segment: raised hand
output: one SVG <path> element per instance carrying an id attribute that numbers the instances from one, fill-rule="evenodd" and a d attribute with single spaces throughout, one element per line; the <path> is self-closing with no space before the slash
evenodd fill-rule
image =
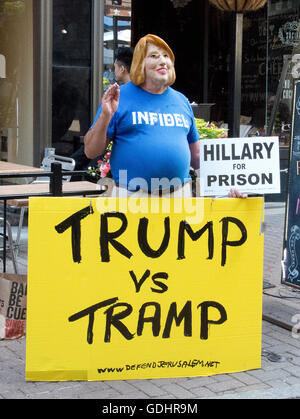
<path id="1" fill-rule="evenodd" d="M 118 84 L 116 83 L 108 88 L 102 99 L 101 106 L 101 112 L 98 118 L 93 127 L 86 134 L 84 138 L 85 153 L 88 158 L 92 159 L 104 153 L 106 147 L 108 143 L 107 135 L 107 131 L 110 121 L 117 109 L 119 104 L 119 99 L 120 93 Z"/>
<path id="2" fill-rule="evenodd" d="M 108 89 L 105 93 L 102 99 L 102 112 L 107 116 L 111 118 L 112 118 L 117 109 L 119 104 L 119 100 L 120 92 L 119 87 L 117 83 L 116 83 L 111 86 Z"/>

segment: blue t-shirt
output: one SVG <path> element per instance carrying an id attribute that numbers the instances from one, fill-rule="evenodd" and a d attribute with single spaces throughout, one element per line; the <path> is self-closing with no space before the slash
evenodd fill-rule
<path id="1" fill-rule="evenodd" d="M 145 181 L 149 190 L 157 189 L 155 180 L 165 178 L 170 180 L 178 179 L 177 185 L 183 183 L 189 179 L 190 161 L 190 153 L 189 144 L 196 142 L 200 137 L 196 127 L 193 112 L 186 97 L 169 86 L 163 94 L 152 94 L 130 82 L 120 87 L 120 96 L 119 105 L 109 125 L 106 136 L 113 141 L 110 163 L 113 177 L 116 182 L 131 190 L 136 190 L 138 185 L 145 190 Z M 101 107 L 99 107 L 93 126 L 101 113 Z M 143 178 L 144 182 L 140 182 L 135 178 Z"/>

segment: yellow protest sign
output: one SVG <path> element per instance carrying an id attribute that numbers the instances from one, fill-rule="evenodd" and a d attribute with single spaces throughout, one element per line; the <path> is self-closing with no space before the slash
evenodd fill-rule
<path id="1" fill-rule="evenodd" d="M 260 368 L 261 352 L 263 250 L 263 236 L 260 231 L 263 203 L 261 198 L 236 199 L 178 198 L 173 199 L 149 198 L 31 198 L 29 213 L 26 380 L 96 380 L 139 379 L 219 374 Z"/>

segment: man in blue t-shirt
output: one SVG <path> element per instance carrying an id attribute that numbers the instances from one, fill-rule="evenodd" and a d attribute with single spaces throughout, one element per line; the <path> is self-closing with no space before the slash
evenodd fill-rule
<path id="1" fill-rule="evenodd" d="M 85 137 L 85 153 L 90 158 L 103 153 L 108 143 L 112 140 L 113 144 L 110 163 L 113 177 L 116 183 L 130 190 L 135 190 L 140 187 L 149 191 L 159 188 L 161 178 L 174 182 L 176 188 L 189 180 L 189 173 L 191 162 L 195 169 L 199 169 L 199 135 L 196 128 L 193 113 L 187 99 L 169 86 L 175 82 L 174 55 L 168 45 L 159 37 L 152 35 L 147 35 L 140 40 L 135 49 L 130 74 L 131 81 L 120 88 L 116 85 L 111 86 L 103 96 L 100 115 L 98 112 L 95 122 Z"/>
<path id="2" fill-rule="evenodd" d="M 109 142 L 113 141 L 110 164 L 113 178 L 117 185 L 132 191 L 140 189 L 151 192 L 171 184 L 175 190 L 184 187 L 188 184 L 190 179 L 189 173 L 191 165 L 195 170 L 199 169 L 199 135 L 195 125 L 194 115 L 186 97 L 169 86 L 175 82 L 174 54 L 168 45 L 160 38 L 154 35 L 147 35 L 138 42 L 135 48 L 130 73 L 131 82 L 121 87 L 115 84 L 108 89 L 102 99 L 101 107 L 91 128 L 86 135 L 84 140 L 86 157 L 92 158 L 103 153 Z"/>

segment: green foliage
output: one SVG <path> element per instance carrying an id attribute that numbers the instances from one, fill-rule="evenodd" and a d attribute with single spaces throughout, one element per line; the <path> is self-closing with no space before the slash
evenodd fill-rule
<path id="1" fill-rule="evenodd" d="M 227 136 L 227 130 L 223 128 L 219 128 L 213 123 L 206 122 L 204 119 L 196 118 L 195 117 L 196 125 L 197 129 L 200 135 L 200 139 L 213 138 L 226 138 Z"/>

